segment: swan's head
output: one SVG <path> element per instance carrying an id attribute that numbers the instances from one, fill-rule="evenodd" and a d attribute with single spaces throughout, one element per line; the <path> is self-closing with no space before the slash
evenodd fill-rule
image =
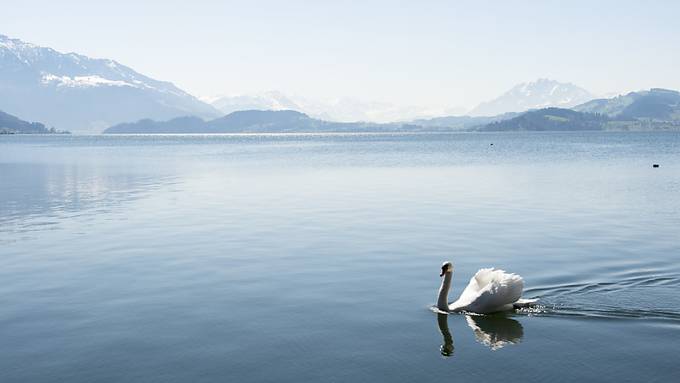
<path id="1" fill-rule="evenodd" d="M 449 261 L 446 262 L 442 264 L 441 270 L 440 277 L 444 276 L 446 273 L 450 273 L 453 272 L 453 266 L 451 262 Z"/>

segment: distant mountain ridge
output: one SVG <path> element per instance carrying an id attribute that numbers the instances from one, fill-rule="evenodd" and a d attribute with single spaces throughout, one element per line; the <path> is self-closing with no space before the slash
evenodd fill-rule
<path id="1" fill-rule="evenodd" d="M 563 83 L 548 79 L 540 79 L 535 81 L 521 84 L 515 86 L 500 96 L 490 101 L 481 103 L 470 111 L 469 115 L 474 116 L 496 116 L 501 114 L 514 112 L 516 113 L 534 109 L 539 109 L 549 107 L 569 108 L 586 102 L 594 98 L 592 94 L 586 90 L 570 83 Z"/>
<path id="2" fill-rule="evenodd" d="M 482 131 L 552 131 L 603 130 L 629 130 L 633 131 L 648 130 L 680 130 L 680 92 L 658 88 L 654 88 L 647 91 L 631 92 L 627 94 L 609 99 L 597 99 L 576 106 L 572 109 L 554 108 L 546 108 L 527 112 L 508 120 L 499 121 L 477 127 L 473 130 Z"/>
<path id="3" fill-rule="evenodd" d="M 170 83 L 152 79 L 112 60 L 104 59 L 94 59 L 74 53 L 63 54 L 50 48 L 42 47 L 0 35 L 0 109 L 24 118 L 34 118 L 61 129 L 67 129 L 83 133 L 99 132 L 103 128 L 116 123 L 144 118 L 166 119 L 186 115 L 197 115 L 205 117 L 215 117 L 221 114 L 217 110 L 192 96 Z"/>
<path id="4" fill-rule="evenodd" d="M 276 91 L 270 91 L 261 94 L 245 95 L 222 96 L 210 101 L 211 105 L 226 115 L 233 112 L 247 110 L 291 110 L 302 111 L 302 108 L 297 103 L 287 96 L 280 92 Z"/>
<path id="5" fill-rule="evenodd" d="M 610 99 L 597 99 L 577 106 L 572 109 L 577 111 L 595 113 L 599 113 L 622 120 L 639 119 L 649 119 L 663 121 L 680 120 L 680 92 L 659 88 L 653 88 L 647 91 L 631 92 L 625 95 L 618 96 Z"/>
<path id="6" fill-rule="evenodd" d="M 233 112 L 223 117 L 208 121 L 195 117 L 182 117 L 166 121 L 157 121 L 146 119 L 131 123 L 118 124 L 107 129 L 102 133 L 109 134 L 172 134 L 177 133 L 194 134 L 229 133 L 274 133 L 297 132 L 345 132 L 417 130 L 419 127 L 400 124 L 352 123 L 331 122 L 312 118 L 303 113 L 289 110 L 274 111 L 266 110 L 250 110 Z"/>
<path id="7" fill-rule="evenodd" d="M 288 95 L 278 91 L 269 91 L 260 93 L 239 95 L 223 96 L 210 99 L 203 99 L 217 109 L 226 114 L 236 111 L 249 110 L 295 110 L 306 114 L 311 117 L 328 121 L 341 122 L 355 122 L 359 121 L 383 123 L 388 122 L 403 121 L 440 115 L 444 113 L 461 113 L 461 108 L 422 107 L 410 105 L 399 105 L 387 102 L 365 101 L 354 98 L 344 97 L 333 99 L 311 99 L 294 95 Z"/>
<path id="8" fill-rule="evenodd" d="M 313 118 L 301 112 L 287 110 L 277 111 L 267 111 L 255 110 L 234 112 L 224 117 L 208 121 L 195 117 L 182 117 L 167 121 L 141 120 L 137 122 L 120 124 L 107 129 L 104 133 L 260 133 L 305 132 L 385 132 L 408 131 L 567 131 L 602 130 L 680 130 L 680 92 L 662 89 L 651 89 L 609 99 L 594 100 L 570 109 L 553 107 L 537 109 L 521 113 L 508 113 L 491 117 L 452 116 L 431 119 L 415 120 L 407 124 L 395 123 L 382 124 L 357 122 L 351 123 L 331 122 Z"/>
<path id="9" fill-rule="evenodd" d="M 499 121 L 507 120 L 515 117 L 521 114 L 512 112 L 494 116 L 480 116 L 476 117 L 464 115 L 458 116 L 448 116 L 414 120 L 410 122 L 411 124 L 428 128 L 439 130 L 447 128 L 453 130 L 467 130 L 479 126 Z"/>

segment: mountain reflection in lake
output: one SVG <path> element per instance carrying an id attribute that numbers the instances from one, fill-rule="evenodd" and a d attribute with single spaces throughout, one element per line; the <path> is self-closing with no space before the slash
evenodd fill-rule
<path id="1" fill-rule="evenodd" d="M 72 217 L 111 213 L 111 209 L 154 192 L 160 187 L 171 182 L 173 178 L 154 174 L 143 174 L 128 171 L 114 172 L 86 164 L 12 163 L 0 163 L 0 232 L 20 234 L 38 230 L 57 229 L 61 221 L 68 217 Z"/>

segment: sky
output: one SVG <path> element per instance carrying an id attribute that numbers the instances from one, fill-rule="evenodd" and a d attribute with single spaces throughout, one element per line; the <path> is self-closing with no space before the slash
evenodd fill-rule
<path id="1" fill-rule="evenodd" d="M 151 77 L 172 82 L 196 96 L 254 93 L 271 90 L 313 98 L 325 99 L 347 97 L 405 105 L 467 107 L 495 97 L 518 83 L 544 78 L 573 83 L 601 95 L 657 87 L 680 89 L 680 2 L 676 1 L 437 1 L 340 1 L 297 1 L 124 0 L 108 1 L 77 0 L 3 0 L 0 6 L 0 33 L 64 52 L 75 52 L 98 58 L 111 58 Z"/>

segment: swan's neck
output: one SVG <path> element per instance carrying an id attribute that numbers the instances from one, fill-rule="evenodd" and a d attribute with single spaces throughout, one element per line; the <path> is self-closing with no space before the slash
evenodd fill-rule
<path id="1" fill-rule="evenodd" d="M 439 294 L 437 302 L 437 309 L 444 311 L 448 311 L 448 293 L 450 289 L 451 285 L 452 277 L 453 272 L 446 272 L 442 280 L 442 283 L 439 290 Z"/>

